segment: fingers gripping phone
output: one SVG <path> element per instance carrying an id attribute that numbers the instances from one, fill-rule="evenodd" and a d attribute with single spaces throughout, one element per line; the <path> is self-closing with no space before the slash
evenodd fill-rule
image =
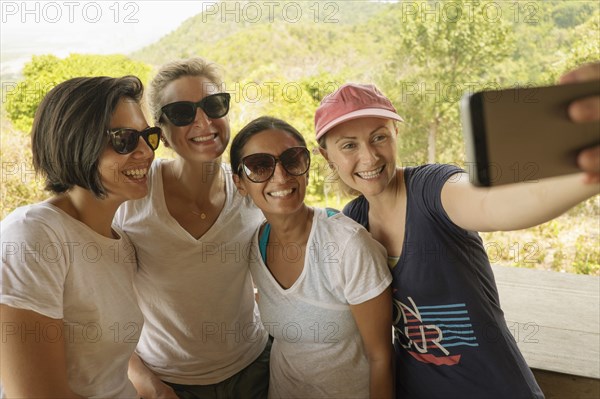
<path id="1" fill-rule="evenodd" d="M 496 186 L 579 172 L 575 157 L 584 148 L 600 144 L 600 122 L 576 123 L 570 120 L 567 113 L 568 105 L 574 100 L 594 95 L 600 95 L 600 81 L 590 81 L 581 83 L 542 87 L 517 88 L 478 92 L 463 96 L 461 103 L 461 113 L 467 153 L 467 167 L 473 184 L 480 186 Z"/>

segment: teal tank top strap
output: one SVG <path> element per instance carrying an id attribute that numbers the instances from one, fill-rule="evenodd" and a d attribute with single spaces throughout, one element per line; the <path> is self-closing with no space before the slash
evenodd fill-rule
<path id="1" fill-rule="evenodd" d="M 266 265 L 266 258 L 267 246 L 270 234 L 270 232 L 271 228 L 269 223 L 266 223 L 262 233 L 259 238 L 259 248 L 262 260 Z"/>
<path id="2" fill-rule="evenodd" d="M 330 217 L 338 213 L 339 213 L 339 211 L 335 209 L 331 208 L 326 208 L 327 217 Z"/>

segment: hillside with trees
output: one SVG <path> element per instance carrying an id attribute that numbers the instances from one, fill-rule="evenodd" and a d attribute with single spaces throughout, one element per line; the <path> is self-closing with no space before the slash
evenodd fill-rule
<path id="1" fill-rule="evenodd" d="M 400 164 L 419 164 L 427 162 L 448 162 L 463 166 L 465 161 L 458 103 L 464 93 L 483 89 L 551 84 L 565 71 L 584 62 L 600 60 L 600 5 L 594 1 L 477 2 L 458 0 L 444 2 L 300 1 L 264 2 L 243 1 L 207 3 L 204 13 L 192 16 L 177 29 L 155 43 L 127 56 L 72 55 L 62 61 L 52 56 L 35 57 L 25 68 L 19 88 L 8 95 L 3 112 L 3 130 L 22 136 L 23 147 L 28 145 L 26 136 L 39 98 L 18 95 L 37 85 L 49 86 L 68 77 L 80 74 L 137 74 L 147 83 L 155 66 L 176 58 L 202 56 L 221 65 L 226 79 L 224 89 L 232 94 L 231 125 L 234 133 L 254 117 L 267 114 L 285 119 L 304 133 L 310 145 L 314 146 L 312 118 L 319 100 L 346 81 L 374 82 L 390 97 L 405 120 L 400 129 L 398 152 Z M 599 209 L 597 196 L 560 219 L 525 232 L 519 236 L 505 234 L 483 235 L 486 240 L 500 245 L 497 261 L 528 267 L 540 265 L 550 269 L 600 274 L 599 231 L 584 220 L 598 218 Z M 311 203 L 339 207 L 346 201 L 338 195 L 330 172 L 321 156 L 314 156 L 308 198 Z M 23 178 L 4 181 L 2 217 L 17 206 L 42 196 L 35 181 L 23 183 Z M 27 156 L 13 151 L 15 136 L 8 146 L 3 133 L 2 160 L 14 158 L 19 162 Z M 538 250 L 532 258 L 532 242 Z"/>

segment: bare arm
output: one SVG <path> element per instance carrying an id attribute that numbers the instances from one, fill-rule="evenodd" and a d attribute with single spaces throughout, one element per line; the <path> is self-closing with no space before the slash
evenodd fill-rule
<path id="1" fill-rule="evenodd" d="M 575 205 L 586 199 L 591 197 L 600 191 L 600 184 L 584 184 L 581 174 L 577 174 L 545 179 L 534 182 L 527 182 L 489 188 L 481 188 L 471 185 L 467 174 L 463 173 L 458 176 L 454 176 L 446 182 L 442 190 L 442 205 L 453 223 L 467 230 L 482 231 L 504 231 L 528 228 L 548 221 L 560 215 Z"/>
<path id="2" fill-rule="evenodd" d="M 7 398 L 84 398 L 72 392 L 68 383 L 66 357 L 64 341 L 63 321 L 47 317 L 33 311 L 14 308 L 6 305 L 0 305 L 0 321 L 3 331 L 0 347 L 0 379 Z"/>
<path id="3" fill-rule="evenodd" d="M 173 390 L 173 389 L 161 381 L 152 371 L 147 368 L 139 357 L 134 353 L 131 357 L 129 363 L 128 376 L 134 385 L 140 396 L 146 399 L 179 399 Z"/>
<path id="4" fill-rule="evenodd" d="M 392 316 L 391 291 L 389 286 L 385 291 L 376 297 L 358 305 L 351 305 L 350 308 L 359 330 L 366 352 L 370 368 L 370 398 L 393 398 L 392 353 L 392 340 L 391 336 Z"/>

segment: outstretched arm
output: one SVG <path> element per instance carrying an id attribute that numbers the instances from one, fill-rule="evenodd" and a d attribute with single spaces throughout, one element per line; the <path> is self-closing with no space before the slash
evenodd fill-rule
<path id="1" fill-rule="evenodd" d="M 72 392 L 68 383 L 65 347 L 63 339 L 64 335 L 62 320 L 49 318 L 31 310 L 18 309 L 5 305 L 0 305 L 0 322 L 3 327 L 3 338 L 0 344 L 0 379 L 6 398 L 84 398 Z M 53 337 L 49 337 L 44 331 L 53 331 Z"/>
<path id="2" fill-rule="evenodd" d="M 379 398 L 393 398 L 392 353 L 392 341 L 391 337 L 392 315 L 391 292 L 389 286 L 386 290 L 376 297 L 357 305 L 351 305 L 350 308 L 361 335 L 369 363 L 370 369 L 370 399 Z"/>
<path id="3" fill-rule="evenodd" d="M 442 203 L 451 220 L 460 227 L 470 230 L 481 231 L 502 231 L 528 228 L 548 221 L 558 216 L 580 202 L 598 193 L 600 188 L 600 145 L 581 152 L 578 157 L 578 165 L 585 174 L 578 174 L 485 189 L 470 185 L 466 174 L 451 178 L 444 186 L 442 193 Z M 575 101 L 567 108 L 572 121 L 584 123 L 600 119 L 600 96 L 593 96 Z M 559 83 L 573 83 L 600 79 L 600 62 L 584 65 L 562 76 Z"/>
<path id="4" fill-rule="evenodd" d="M 527 182 L 489 188 L 481 188 L 470 185 L 468 174 L 462 173 L 450 178 L 444 185 L 441 196 L 444 209 L 453 223 L 465 229 L 482 232 L 515 230 L 527 228 L 546 222 L 562 214 L 575 205 L 596 194 L 600 191 L 600 184 L 587 184 L 583 181 L 582 174 L 576 174 L 544 179 L 534 182 Z"/>

